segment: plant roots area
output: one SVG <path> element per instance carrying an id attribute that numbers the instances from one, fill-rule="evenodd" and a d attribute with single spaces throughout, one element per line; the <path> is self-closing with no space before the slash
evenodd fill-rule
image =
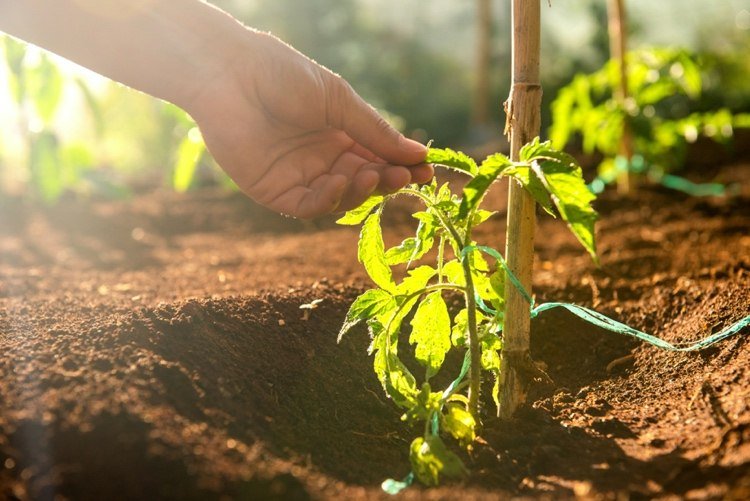
<path id="1" fill-rule="evenodd" d="M 351 300 L 370 286 L 356 258 L 357 228 L 335 226 L 332 219 L 312 223 L 283 218 L 258 208 L 240 194 L 199 191 L 186 195 L 151 193 L 120 201 L 63 201 L 53 209 L 6 199 L 0 205 L 0 499 L 388 499 L 379 486 L 388 477 L 401 479 L 409 472 L 408 445 L 421 431 L 408 428 L 382 390 L 372 370 L 366 330 L 358 326 L 338 346 L 335 339 Z M 457 450 L 471 473 L 466 479 L 429 489 L 415 485 L 397 496 L 403 499 L 750 499 L 750 334 L 747 330 L 702 352 L 672 353 L 591 326 L 563 311 L 549 311 L 532 320 L 532 358 L 553 380 L 532 386 L 527 402 L 510 421 L 497 420 L 488 381 L 481 398 L 483 427 L 471 452 Z M 566 301 L 586 306 L 674 343 L 698 340 L 750 314 L 750 163 L 736 161 L 720 169 L 721 179 L 746 183 L 735 198 L 694 198 L 650 186 L 625 199 L 608 192 L 595 203 L 601 215 L 597 228 L 602 265 L 598 270 L 562 223 L 540 213 L 536 241 L 534 292 L 538 301 Z M 414 229 L 411 200 L 387 208 L 383 222 L 386 244 L 394 245 Z M 503 249 L 505 215 L 502 210 L 475 236 L 477 241 Z M 499 182 L 488 196 L 489 208 L 502 207 L 504 184 Z M 461 360 L 446 361 L 444 380 L 454 377 Z"/>

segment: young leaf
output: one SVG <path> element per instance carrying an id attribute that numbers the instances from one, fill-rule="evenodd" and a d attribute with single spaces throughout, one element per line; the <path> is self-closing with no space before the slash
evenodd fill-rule
<path id="1" fill-rule="evenodd" d="M 359 296 L 351 305 L 338 335 L 337 342 L 340 342 L 343 336 L 353 327 L 362 320 L 367 320 L 385 312 L 394 310 L 397 306 L 396 302 L 393 296 L 387 292 L 381 289 L 371 289 Z"/>
<path id="2" fill-rule="evenodd" d="M 389 340 L 389 334 L 383 325 L 376 321 L 371 321 L 369 325 L 374 337 L 373 344 L 375 353 L 373 365 L 374 370 L 386 393 L 398 406 L 409 409 L 415 405 L 418 393 L 415 378 L 398 357 L 392 345 L 388 350 Z"/>
<path id="3" fill-rule="evenodd" d="M 363 202 L 360 206 L 345 213 L 345 215 L 338 219 L 335 223 L 342 225 L 357 225 L 363 222 L 376 206 L 383 202 L 383 197 L 379 195 L 373 195 Z"/>
<path id="4" fill-rule="evenodd" d="M 463 308 L 455 316 L 451 334 L 451 341 L 454 346 L 463 346 L 467 343 L 468 321 L 468 312 L 467 308 Z"/>
<path id="5" fill-rule="evenodd" d="M 427 265 L 423 265 L 409 271 L 408 276 L 397 286 L 396 293 L 401 296 L 406 296 L 417 292 L 423 289 L 431 278 L 438 272 L 435 269 Z"/>
<path id="6" fill-rule="evenodd" d="M 424 484 L 430 486 L 438 485 L 441 474 L 453 478 L 460 478 L 466 475 L 467 471 L 461 460 L 452 451 L 448 450 L 440 438 L 435 435 L 430 435 L 425 438 L 419 437 L 413 441 L 410 447 L 410 460 L 414 474 Z"/>
<path id="7" fill-rule="evenodd" d="M 588 189 L 583 179 L 580 167 L 563 164 L 559 162 L 547 160 L 541 163 L 533 162 L 532 168 L 548 190 L 563 220 L 567 222 L 571 230 L 598 265 L 598 258 L 596 254 L 594 225 L 598 215 L 591 206 L 591 202 L 596 198 Z"/>
<path id="8" fill-rule="evenodd" d="M 380 287 L 392 293 L 396 287 L 393 281 L 391 270 L 386 261 L 382 233 L 380 226 L 380 212 L 375 212 L 367 217 L 361 231 L 358 246 L 358 258 L 360 263 L 362 263 L 371 279 Z"/>
<path id="9" fill-rule="evenodd" d="M 477 173 L 478 169 L 476 162 L 464 153 L 455 151 L 448 148 L 442 149 L 430 148 L 425 163 L 431 163 L 440 164 L 471 175 L 475 175 Z"/>
<path id="10" fill-rule="evenodd" d="M 469 212 L 477 206 L 485 193 L 505 168 L 509 167 L 513 164 L 506 156 L 498 153 L 491 156 L 484 160 L 475 177 L 464 187 L 462 199 L 459 210 L 459 217 L 464 218 L 468 216 Z"/>
<path id="11" fill-rule="evenodd" d="M 480 340 L 481 348 L 481 364 L 483 369 L 491 371 L 499 371 L 501 363 L 500 353 L 499 353 L 502 348 L 502 341 L 497 335 L 490 333 L 483 335 Z"/>
<path id="12" fill-rule="evenodd" d="M 442 392 L 432 392 L 429 383 L 425 382 L 421 390 L 416 399 L 415 405 L 402 416 L 402 420 L 408 423 L 416 424 L 416 423 L 428 421 L 434 413 L 439 412 L 442 405 Z"/>
<path id="13" fill-rule="evenodd" d="M 416 344 L 415 357 L 427 370 L 427 380 L 438 372 L 451 345 L 451 330 L 450 319 L 447 307 L 439 290 L 430 294 L 420 303 L 411 322 L 412 332 L 408 342 Z"/>
<path id="14" fill-rule="evenodd" d="M 547 212 L 551 215 L 556 216 L 552 209 L 553 205 L 548 192 L 542 183 L 532 170 L 530 166 L 522 165 L 515 165 L 505 170 L 503 174 L 516 180 L 528 191 L 539 205 Z"/>
<path id="15" fill-rule="evenodd" d="M 453 437 L 457 439 L 462 446 L 466 447 L 472 443 L 476 437 L 476 422 L 470 413 L 461 406 L 457 405 L 447 405 L 446 412 L 442 417 L 442 422 L 444 429 L 448 431 Z"/>
<path id="16" fill-rule="evenodd" d="M 416 237 L 411 237 L 404 240 L 399 246 L 388 249 L 385 255 L 387 263 L 392 266 L 404 263 L 410 263 L 424 256 L 432 247 L 434 243 L 434 237 L 436 228 L 432 220 L 426 218 L 420 221 L 416 233 Z"/>

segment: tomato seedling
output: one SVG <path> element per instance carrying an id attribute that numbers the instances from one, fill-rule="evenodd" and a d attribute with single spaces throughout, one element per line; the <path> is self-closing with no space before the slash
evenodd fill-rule
<path id="1" fill-rule="evenodd" d="M 489 219 L 494 213 L 480 207 L 483 197 L 494 181 L 502 177 L 515 178 L 549 214 L 560 216 L 587 251 L 596 261 L 594 225 L 597 216 L 591 205 L 594 197 L 584 183 L 579 166 L 572 157 L 536 139 L 522 148 L 517 163 L 500 153 L 489 156 L 479 166 L 465 154 L 447 149 L 430 149 L 427 161 L 460 171 L 470 177 L 460 196 L 451 192 L 447 183 L 439 187 L 436 181 L 423 186 L 411 185 L 390 196 L 373 196 L 337 221 L 344 225 L 362 225 L 358 246 L 358 257 L 376 287 L 365 292 L 352 303 L 338 336 L 339 340 L 358 323 L 365 322 L 372 338 L 368 352 L 374 356 L 374 370 L 389 398 L 405 412 L 402 418 L 409 423 L 422 425 L 425 432 L 411 443 L 410 456 L 414 477 L 428 485 L 437 485 L 440 476 L 459 477 L 467 471 L 458 456 L 448 448 L 441 437 L 440 430 L 456 439 L 461 446 L 470 448 L 476 438 L 479 426 L 479 395 L 483 371 L 494 377 L 493 401 L 499 406 L 499 399 L 505 279 L 518 282 L 507 270 L 503 256 L 489 247 L 479 246 L 471 236 L 475 227 Z M 412 214 L 418 223 L 415 235 L 386 250 L 382 234 L 381 217 L 385 204 L 395 196 L 414 196 L 423 202 L 425 209 Z M 464 362 L 457 377 L 443 389 L 434 388 L 434 378 L 441 370 L 447 355 L 452 349 L 465 351 Z M 408 342 L 413 348 L 414 367 L 421 367 L 424 373 L 420 383 L 404 361 L 400 343 L 403 323 L 412 312 Z M 449 309 L 446 299 L 452 293 L 463 297 L 460 309 Z M 435 247 L 435 265 L 411 266 L 426 256 Z M 392 268 L 405 264 L 408 271 L 404 279 L 397 283 Z"/>

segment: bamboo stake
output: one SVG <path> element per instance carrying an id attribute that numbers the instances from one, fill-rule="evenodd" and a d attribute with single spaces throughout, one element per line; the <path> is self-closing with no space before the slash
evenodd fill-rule
<path id="1" fill-rule="evenodd" d="M 540 42 L 540 0 L 512 0 L 513 41 L 512 52 L 513 80 L 510 95 L 505 104 L 506 118 L 506 134 L 510 133 L 511 151 L 511 160 L 517 161 L 521 147 L 539 135 L 542 90 L 539 80 Z M 525 399 L 530 370 L 534 367 L 529 355 L 530 305 L 513 285 L 510 280 L 506 280 L 505 295 L 506 302 L 502 357 L 500 406 L 498 416 L 508 419 Z M 535 219 L 535 202 L 516 180 L 510 180 L 506 240 L 506 257 L 510 268 L 527 290 L 531 292 Z"/>
<path id="2" fill-rule="evenodd" d="M 610 44 L 610 57 L 618 62 L 620 78 L 619 84 L 614 90 L 614 97 L 620 106 L 626 110 L 629 96 L 628 89 L 628 76 L 626 56 L 627 50 L 627 36 L 626 15 L 624 0 L 608 0 L 608 28 Z M 634 153 L 632 132 L 626 115 L 621 142 L 619 148 L 619 154 L 630 162 Z M 627 195 L 635 188 L 635 179 L 630 170 L 619 174 L 617 187 L 620 194 Z"/>
<path id="3" fill-rule="evenodd" d="M 472 119 L 474 125 L 480 126 L 489 124 L 490 119 L 488 110 L 490 90 L 489 86 L 491 55 L 492 23 L 492 12 L 490 0 L 477 0 L 477 60 L 476 77 L 473 115 Z"/>

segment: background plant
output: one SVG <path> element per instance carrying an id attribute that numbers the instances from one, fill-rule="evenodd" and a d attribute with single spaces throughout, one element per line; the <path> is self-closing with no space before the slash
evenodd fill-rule
<path id="1" fill-rule="evenodd" d="M 626 127 L 633 133 L 634 153 L 640 156 L 640 166 L 635 158 L 630 167 L 646 171 L 657 179 L 667 172 L 679 170 L 684 164 L 688 145 L 702 136 L 724 144 L 731 142 L 735 128 L 750 127 L 750 114 L 734 114 L 725 108 L 713 111 L 690 112 L 691 105 L 698 102 L 702 89 L 702 77 L 699 65 L 686 50 L 661 48 L 631 52 L 627 55 L 628 73 L 628 98 L 622 104 L 612 96 L 621 79 L 616 61 L 611 61 L 594 73 L 576 75 L 568 86 L 561 89 L 552 105 L 553 121 L 550 131 L 550 137 L 555 147 L 563 148 L 579 135 L 585 153 L 599 152 L 604 158 L 599 167 L 600 180 L 605 183 L 613 181 L 619 172 L 629 167 L 618 158 L 623 132 Z"/>
<path id="2" fill-rule="evenodd" d="M 473 229 L 494 214 L 480 207 L 484 195 L 494 181 L 502 176 L 516 179 L 548 213 L 560 215 L 583 246 L 595 258 L 594 223 L 597 215 L 590 206 L 594 198 L 583 181 L 580 168 L 572 157 L 537 139 L 522 148 L 518 163 L 501 154 L 490 155 L 479 167 L 469 156 L 447 149 L 431 149 L 427 160 L 461 171 L 470 178 L 459 197 L 451 192 L 447 183 L 439 187 L 436 181 L 421 187 L 412 185 L 388 197 L 374 196 L 339 220 L 340 225 L 362 225 L 358 247 L 359 260 L 377 287 L 359 296 L 351 306 L 339 334 L 339 340 L 355 325 L 365 321 L 371 337 L 369 351 L 374 357 L 374 370 L 386 393 L 404 411 L 403 420 L 423 427 L 423 433 L 411 443 L 410 453 L 413 475 L 427 485 L 437 484 L 441 475 L 456 477 L 466 472 L 462 462 L 442 441 L 440 430 L 453 437 L 464 447 L 471 447 L 479 427 L 479 394 L 483 371 L 494 376 L 493 400 L 499 406 L 499 397 L 505 284 L 507 269 L 502 255 L 491 248 L 480 246 L 472 238 Z M 381 216 L 385 205 L 393 196 L 417 197 L 424 205 L 424 210 L 412 214 L 418 222 L 415 235 L 386 250 L 382 235 Z M 463 364 L 457 377 L 443 389 L 437 389 L 436 380 L 451 349 L 465 351 Z M 402 325 L 412 313 L 408 343 L 413 346 L 413 358 L 424 374 L 420 383 L 403 357 Z M 458 293 L 463 296 L 463 305 L 457 312 L 449 309 L 445 296 Z M 435 265 L 412 266 L 435 248 Z M 391 268 L 403 265 L 408 269 L 405 278 L 398 283 Z"/>

